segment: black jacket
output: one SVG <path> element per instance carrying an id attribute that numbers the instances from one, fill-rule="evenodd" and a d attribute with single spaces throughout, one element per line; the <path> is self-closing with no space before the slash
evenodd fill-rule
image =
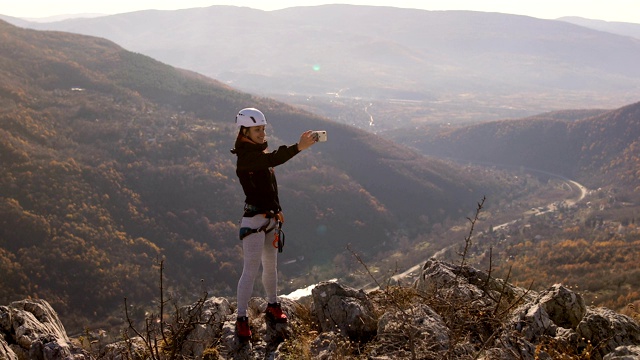
<path id="1" fill-rule="evenodd" d="M 284 145 L 280 146 L 277 150 L 271 152 L 267 152 L 267 143 L 258 144 L 242 139 L 236 140 L 235 147 L 231 152 L 237 155 L 237 164 L 236 173 L 239 179 L 246 197 L 245 203 L 258 208 L 262 211 L 271 211 L 278 212 L 282 210 L 279 201 L 277 183 L 273 167 L 280 165 L 289 160 L 299 152 L 297 144 L 288 146 Z"/>

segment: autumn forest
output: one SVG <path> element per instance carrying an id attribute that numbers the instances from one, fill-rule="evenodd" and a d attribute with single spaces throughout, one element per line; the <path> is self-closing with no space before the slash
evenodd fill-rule
<path id="1" fill-rule="evenodd" d="M 582 287 L 594 296 L 606 293 L 606 304 L 619 309 L 638 300 L 638 228 L 640 161 L 640 102 L 612 111 L 547 114 L 543 117 L 462 127 L 436 133 L 426 128 L 420 139 L 409 133 L 382 138 L 273 100 L 243 93 L 202 75 L 168 66 L 143 55 L 130 52 L 106 40 L 73 34 L 20 29 L 0 20 L 0 304 L 28 297 L 46 298 L 59 313 L 68 328 L 78 331 L 90 320 L 108 328 L 121 324 L 124 297 L 141 312 L 157 291 L 159 262 L 164 261 L 168 290 L 177 298 L 191 299 L 205 293 L 232 297 L 241 269 L 241 249 L 237 234 L 244 199 L 235 176 L 235 157 L 229 152 L 237 131 L 232 119 L 239 108 L 256 105 L 270 117 L 269 144 L 294 143 L 304 129 L 327 129 L 331 141 L 304 152 L 277 170 L 286 217 L 287 246 L 279 261 L 284 291 L 335 276 L 362 285 L 361 267 L 349 254 L 352 250 L 379 270 L 381 278 L 401 267 L 407 267 L 460 240 L 469 214 L 483 195 L 488 199 L 483 216 L 483 235 L 475 245 L 473 261 L 487 267 L 489 248 L 497 271 L 523 283 L 538 277 Z M 491 232 L 488 226 L 547 203 L 547 199 L 568 196 L 552 179 L 525 172 L 527 166 L 573 178 L 594 190 L 581 205 L 545 216 L 523 217 L 519 227 Z M 506 166 L 480 165 L 489 159 Z M 616 274 L 601 284 L 604 274 Z"/>

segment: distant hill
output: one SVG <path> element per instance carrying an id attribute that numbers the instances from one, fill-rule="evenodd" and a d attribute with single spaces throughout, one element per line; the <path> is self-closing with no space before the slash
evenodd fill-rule
<path id="1" fill-rule="evenodd" d="M 7 22 L 16 26 L 18 26 L 28 28 L 33 22 L 26 19 L 18 18 L 0 14 L 0 20 Z"/>
<path id="2" fill-rule="evenodd" d="M 593 188 L 609 186 L 620 187 L 633 192 L 638 190 L 638 173 L 640 169 L 640 102 L 613 110 L 565 111 L 554 112 L 523 119 L 498 121 L 458 128 L 433 130 L 424 128 L 410 131 L 400 131 L 390 134 L 390 138 L 414 147 L 429 155 L 454 158 L 459 160 L 529 168 L 550 172 L 577 179 Z"/>
<path id="3" fill-rule="evenodd" d="M 232 120 L 240 107 L 255 106 L 264 110 L 270 120 L 269 141 L 272 146 L 295 142 L 303 129 L 327 129 L 330 140 L 305 151 L 277 170 L 286 217 L 287 244 L 281 259 L 291 264 L 281 267 L 283 282 L 306 273 L 318 277 L 336 270 L 333 257 L 344 256 L 347 243 L 366 258 L 393 247 L 396 234 L 410 235 L 427 231 L 438 221 L 464 218 L 483 194 L 498 199 L 502 192 L 523 193 L 523 188 L 483 173 L 476 174 L 351 127 L 342 125 L 275 101 L 246 94 L 202 75 L 170 66 L 143 55 L 130 52 L 105 39 L 66 33 L 22 29 L 0 21 L 0 210 L 0 303 L 28 296 L 47 298 L 67 318 L 72 315 L 101 316 L 117 311 L 124 296 L 132 302 L 149 300 L 156 291 L 159 259 L 165 259 L 166 287 L 188 296 L 202 289 L 232 295 L 241 269 L 241 253 L 237 232 L 244 198 L 235 175 L 235 159 L 229 152 L 237 132 Z"/>
<path id="4" fill-rule="evenodd" d="M 609 32 L 610 33 L 624 36 L 628 36 L 640 39 L 640 24 L 623 22 L 612 22 L 600 20 L 582 18 L 580 17 L 560 17 L 558 20 L 601 31 Z"/>
<path id="5" fill-rule="evenodd" d="M 0 14 L 0 20 L 3 20 L 18 26 L 28 27 L 28 24 L 34 22 L 38 23 L 42 23 L 62 21 L 70 19 L 85 18 L 91 18 L 103 16 L 106 16 L 106 14 L 92 13 L 80 13 L 76 14 L 66 14 L 35 18 L 26 18 L 20 17 L 20 18 L 8 16 Z"/>
<path id="6" fill-rule="evenodd" d="M 288 102 L 319 109 L 348 124 L 358 117 L 369 118 L 364 108 L 373 101 L 373 112 L 378 129 L 398 128 L 431 121 L 460 123 L 529 116 L 542 112 L 572 108 L 614 108 L 638 101 L 640 81 L 640 40 L 559 21 L 505 14 L 464 11 L 431 11 L 372 6 L 324 5 L 264 11 L 241 7 L 219 6 L 171 11 L 147 10 L 89 19 L 76 19 L 45 24 L 31 23 L 28 27 L 72 32 L 97 36 L 112 40 L 127 49 L 147 55 L 171 65 L 195 71 L 250 92 L 283 98 Z M 364 99 L 360 102 L 339 104 L 345 99 Z M 412 101 L 406 106 L 395 106 L 397 100 Z"/>

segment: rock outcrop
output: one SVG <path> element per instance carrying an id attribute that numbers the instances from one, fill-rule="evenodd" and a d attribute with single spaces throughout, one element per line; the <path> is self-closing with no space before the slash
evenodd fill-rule
<path id="1" fill-rule="evenodd" d="M 312 296 L 313 302 L 312 311 L 320 325 L 322 332 L 335 332 L 355 341 L 364 342 L 368 341 L 376 335 L 377 325 L 377 318 L 374 312 L 373 305 L 363 290 L 358 291 L 334 282 L 324 282 L 317 285 L 312 291 Z"/>
<path id="2" fill-rule="evenodd" d="M 262 299 L 252 298 L 248 311 L 254 336 L 250 341 L 241 342 L 235 335 L 235 308 L 227 299 L 214 297 L 180 309 L 176 317 L 191 324 L 180 343 L 179 355 L 184 358 L 215 360 L 228 359 L 275 359 L 292 358 L 291 348 L 307 347 L 301 352 L 314 359 L 352 358 L 377 360 L 403 358 L 438 359 L 524 359 L 587 358 L 597 360 L 640 359 L 640 327 L 634 319 L 607 309 L 586 306 L 581 296 L 560 284 L 556 284 L 541 292 L 529 291 L 490 277 L 484 272 L 467 266 L 463 267 L 431 259 L 425 263 L 413 287 L 393 288 L 367 293 L 334 282 L 320 283 L 313 290 L 308 305 L 282 298 L 282 305 L 290 320 L 288 324 L 269 323 L 263 315 L 266 304 Z M 87 353 L 71 345 L 57 316 L 46 302 L 41 300 L 27 300 L 0 307 L 0 359 L 18 360 L 27 359 L 93 359 Z M 147 359 L 148 346 L 143 339 L 134 337 L 128 341 L 107 345 L 95 356 L 99 359 Z"/>
<path id="3" fill-rule="evenodd" d="M 45 300 L 29 299 L 14 302 L 6 306 L 0 306 L 0 359 L 19 360 L 33 359 L 42 360 L 56 360 L 60 359 L 73 360 L 82 360 L 91 358 L 85 351 L 71 343 L 57 314 Z"/>

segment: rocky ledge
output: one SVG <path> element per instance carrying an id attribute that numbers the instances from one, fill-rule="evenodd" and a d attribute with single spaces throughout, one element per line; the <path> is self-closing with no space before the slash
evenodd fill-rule
<path id="1" fill-rule="evenodd" d="M 270 323 L 262 316 L 266 303 L 258 298 L 252 299 L 250 306 L 251 325 L 254 333 L 250 341 L 240 342 L 235 336 L 234 328 L 235 320 L 234 306 L 226 298 L 212 297 L 183 308 L 177 318 L 190 320 L 172 357 L 182 359 L 345 359 L 349 358 L 378 360 L 402 358 L 413 359 L 593 359 L 615 360 L 640 359 L 640 327 L 634 319 L 607 309 L 586 306 L 581 296 L 560 284 L 556 284 L 541 292 L 530 291 L 490 277 L 487 273 L 470 267 L 463 267 L 431 259 L 425 263 L 416 282 L 411 287 L 391 287 L 369 293 L 332 282 L 320 283 L 313 290 L 310 298 L 297 301 L 283 299 L 283 306 L 290 319 L 288 325 Z M 150 359 L 169 358 L 166 352 L 152 353 L 148 338 L 136 336 L 89 351 L 71 343 L 55 311 L 43 300 L 22 300 L 0 307 L 0 359 L 86 360 L 91 359 Z"/>

